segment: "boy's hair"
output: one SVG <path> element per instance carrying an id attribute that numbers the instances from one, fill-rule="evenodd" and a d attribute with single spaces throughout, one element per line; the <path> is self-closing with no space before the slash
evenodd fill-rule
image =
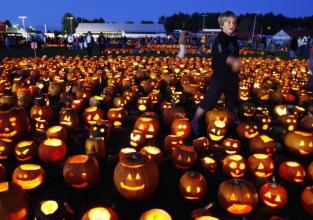
<path id="1" fill-rule="evenodd" d="M 220 27 L 222 27 L 224 23 L 228 18 L 232 18 L 237 19 L 237 17 L 234 12 L 230 11 L 226 11 L 222 13 L 221 13 L 218 18 L 218 23 Z"/>

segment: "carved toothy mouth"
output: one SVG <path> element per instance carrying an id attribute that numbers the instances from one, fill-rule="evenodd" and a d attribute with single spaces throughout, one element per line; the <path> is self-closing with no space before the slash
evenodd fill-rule
<path id="1" fill-rule="evenodd" d="M 232 177 L 241 177 L 244 175 L 239 173 L 241 172 L 238 170 L 239 171 L 231 172 L 230 173 Z"/>
<path id="2" fill-rule="evenodd" d="M 234 204 L 227 208 L 227 209 L 230 213 L 241 214 L 246 214 L 252 211 L 253 207 L 250 205 L 238 204 Z"/>
<path id="3" fill-rule="evenodd" d="M 88 184 L 86 181 L 85 183 L 79 184 L 70 184 L 75 188 L 84 188 L 88 186 Z"/>
<path id="4" fill-rule="evenodd" d="M 133 191 L 137 191 L 141 190 L 145 188 L 145 184 L 143 184 L 139 186 L 135 186 L 133 187 L 125 185 L 122 181 L 120 184 L 120 185 L 122 188 L 128 190 Z"/>
<path id="5" fill-rule="evenodd" d="M 0 137 L 9 138 L 15 136 L 17 133 L 17 131 L 11 131 L 13 132 L 6 133 L 2 133 L 1 132 Z"/>
<path id="6" fill-rule="evenodd" d="M 224 136 L 217 136 L 210 133 L 209 132 L 209 137 L 213 140 L 218 141 L 224 138 Z"/>
<path id="7" fill-rule="evenodd" d="M 42 177 L 39 177 L 33 180 L 24 180 L 20 178 L 16 179 L 17 183 L 21 186 L 22 186 L 22 188 L 27 190 L 28 189 L 33 189 L 39 186 L 43 181 Z"/>

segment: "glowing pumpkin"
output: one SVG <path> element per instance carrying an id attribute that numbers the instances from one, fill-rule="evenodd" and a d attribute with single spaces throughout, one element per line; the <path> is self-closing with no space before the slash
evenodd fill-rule
<path id="1" fill-rule="evenodd" d="M 179 181 L 179 189 L 181 194 L 185 199 L 189 200 L 193 200 L 193 201 L 202 199 L 205 195 L 207 190 L 207 183 L 203 175 L 195 171 L 188 171 L 183 174 Z"/>
<path id="2" fill-rule="evenodd" d="M 96 207 L 89 210 L 83 215 L 82 220 L 118 220 L 118 216 L 116 212 L 112 209 L 107 207 Z"/>
<path id="3" fill-rule="evenodd" d="M 16 167 L 12 175 L 12 180 L 19 185 L 24 189 L 28 190 L 37 188 L 41 185 L 42 185 L 45 179 L 45 173 L 41 166 L 36 164 L 23 164 L 17 167 Z"/>

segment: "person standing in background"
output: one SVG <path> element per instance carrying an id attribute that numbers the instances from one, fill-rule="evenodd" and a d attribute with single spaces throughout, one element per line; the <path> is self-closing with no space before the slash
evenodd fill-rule
<path id="1" fill-rule="evenodd" d="M 307 90 L 313 92 L 313 46 L 311 46 L 308 65 L 309 72 L 309 76 L 308 81 L 306 87 Z"/>
<path id="2" fill-rule="evenodd" d="M 182 58 L 185 56 L 185 48 L 186 40 L 185 31 L 182 30 L 180 33 L 179 38 L 179 52 L 177 56 L 177 57 Z"/>

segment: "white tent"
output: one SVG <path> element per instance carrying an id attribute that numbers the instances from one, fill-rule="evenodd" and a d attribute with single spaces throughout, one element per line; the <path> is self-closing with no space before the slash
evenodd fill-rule
<path id="1" fill-rule="evenodd" d="M 282 44 L 290 43 L 289 42 L 291 41 L 292 37 L 283 30 L 281 30 L 278 32 L 274 35 L 273 34 L 273 38 L 272 38 L 275 43 L 283 45 Z"/>

